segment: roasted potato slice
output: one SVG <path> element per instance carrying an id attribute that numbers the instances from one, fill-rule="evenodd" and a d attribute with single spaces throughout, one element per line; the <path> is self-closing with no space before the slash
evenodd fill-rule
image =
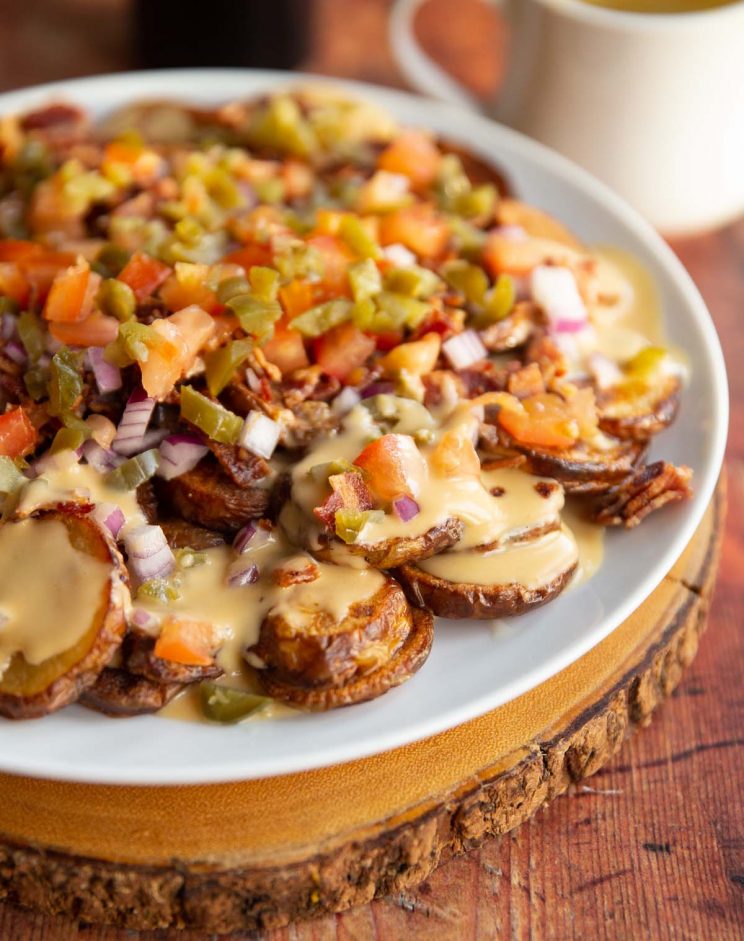
<path id="1" fill-rule="evenodd" d="M 451 518 L 419 535 L 387 539 L 373 544 L 354 543 L 346 545 L 332 535 L 324 533 L 319 536 L 319 545 L 312 548 L 312 553 L 322 560 L 335 561 L 339 555 L 347 552 L 353 555 L 362 557 L 370 566 L 380 569 L 394 568 L 405 563 L 428 558 L 453 546 L 463 536 L 464 524 L 456 518 Z"/>
<path id="2" fill-rule="evenodd" d="M 40 510 L 34 517 L 5 523 L 2 527 L 21 526 L 37 528 L 40 541 L 45 539 L 44 527 L 51 522 L 61 523 L 67 529 L 72 563 L 77 563 L 72 553 L 81 554 L 102 565 L 108 568 L 109 574 L 104 576 L 92 610 L 80 611 L 81 635 L 69 648 L 36 664 L 29 663 L 21 653 L 14 653 L 6 670 L 0 676 L 0 714 L 10 718 L 35 718 L 51 713 L 76 700 L 84 690 L 93 685 L 120 645 L 126 629 L 125 608 L 128 591 L 128 575 L 121 556 L 112 538 L 77 506 Z M 11 553 L 3 561 L 4 570 L 12 575 L 15 558 Z M 75 591 L 74 584 L 69 584 L 69 591 Z M 54 605 L 53 598 L 48 598 L 49 604 Z"/>
<path id="3" fill-rule="evenodd" d="M 392 579 L 386 577 L 385 584 L 371 597 L 354 603 L 340 623 L 335 622 L 332 615 L 320 611 L 310 622 L 299 627 L 290 623 L 280 612 L 270 612 L 262 623 L 258 642 L 248 651 L 250 661 L 256 663 L 256 658 L 266 666 L 257 672 L 267 694 L 291 705 L 315 711 L 320 711 L 373 699 L 403 682 L 419 669 L 428 655 L 433 637 L 431 616 L 423 612 L 411 610 L 399 585 Z"/>
<path id="4" fill-rule="evenodd" d="M 158 684 L 187 684 L 208 679 L 214 679 L 222 675 L 223 671 L 216 663 L 206 666 L 198 666 L 182 664 L 156 656 L 154 652 L 155 638 L 136 631 L 131 631 L 124 639 L 122 651 L 122 662 L 128 672 L 144 677 Z"/>
<path id="5" fill-rule="evenodd" d="M 153 713 L 164 707 L 184 687 L 180 683 L 159 683 L 142 676 L 136 676 L 124 670 L 116 668 L 105 668 L 94 684 L 80 696 L 80 704 L 111 717 L 126 717 Z"/>
<path id="6" fill-rule="evenodd" d="M 236 485 L 213 460 L 207 457 L 192 470 L 168 481 L 158 481 L 158 492 L 163 502 L 175 513 L 189 522 L 209 529 L 232 534 L 238 531 L 248 520 L 260 517 L 265 514 L 271 495 L 271 488 L 258 485 L 246 488 Z"/>
<path id="7" fill-rule="evenodd" d="M 631 528 L 639 524 L 646 516 L 670 502 L 685 500 L 692 496 L 691 480 L 693 471 L 687 466 L 678 466 L 662 461 L 658 461 L 641 468 L 630 478 L 608 492 L 599 502 L 593 515 L 594 521 L 606 526 L 622 526 Z"/>
<path id="8" fill-rule="evenodd" d="M 621 439 L 630 439 L 638 441 L 646 441 L 670 425 L 674 420 L 679 409 L 681 388 L 680 380 L 674 376 L 662 377 L 658 384 L 649 385 L 645 391 L 640 393 L 636 390 L 625 391 L 617 387 L 598 393 L 597 402 L 600 428 L 606 433 Z"/>
<path id="9" fill-rule="evenodd" d="M 454 582 L 428 572 L 413 564 L 407 564 L 394 571 L 394 575 L 403 587 L 411 604 L 426 610 L 437 616 L 455 619 L 491 619 L 522 614 L 555 598 L 568 585 L 579 563 L 576 557 L 569 557 L 560 572 L 539 585 L 526 585 L 516 581 L 493 584 L 483 584 Z"/>

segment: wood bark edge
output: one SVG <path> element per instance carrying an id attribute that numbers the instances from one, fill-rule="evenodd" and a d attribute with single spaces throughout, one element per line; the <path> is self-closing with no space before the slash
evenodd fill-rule
<path id="1" fill-rule="evenodd" d="M 168 867 L 130 866 L 4 842 L 0 834 L 0 900 L 48 914 L 139 930 L 185 928 L 220 933 L 263 930 L 283 926 L 292 921 L 342 911 L 377 897 L 410 889 L 428 877 L 438 865 L 520 825 L 541 807 L 605 765 L 635 728 L 648 724 L 656 707 L 671 694 L 697 651 L 699 638 L 706 625 L 709 600 L 717 566 L 724 498 L 718 495 L 710 546 L 695 582 L 680 582 L 682 601 L 642 661 L 621 677 L 611 690 L 572 719 L 568 725 L 539 737 L 510 767 L 490 769 L 427 806 L 413 809 L 409 818 L 365 840 L 353 840 L 329 852 L 288 865 L 219 870 L 175 864 Z"/>

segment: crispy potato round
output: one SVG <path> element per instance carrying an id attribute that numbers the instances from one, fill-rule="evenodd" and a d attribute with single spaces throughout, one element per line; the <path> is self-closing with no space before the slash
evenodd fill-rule
<path id="1" fill-rule="evenodd" d="M 518 583 L 487 585 L 468 583 L 454 583 L 426 572 L 411 563 L 395 570 L 394 574 L 404 589 L 411 603 L 424 609 L 437 616 L 454 619 L 493 619 L 522 614 L 555 598 L 568 585 L 579 563 L 575 561 L 557 576 L 545 584 L 535 588 Z"/>
<path id="2" fill-rule="evenodd" d="M 428 558 L 453 546 L 463 536 L 464 524 L 456 518 L 451 518 L 419 535 L 410 537 L 398 537 L 371 544 L 358 543 L 346 545 L 330 535 L 322 534 L 320 545 L 312 548 L 313 553 L 322 560 L 333 561 L 339 547 L 353 555 L 360 556 L 372 567 L 380 569 L 390 569 L 406 563 Z"/>
<path id="3" fill-rule="evenodd" d="M 41 526 L 45 520 L 58 520 L 67 528 L 72 549 L 110 566 L 110 576 L 105 581 L 95 610 L 81 613 L 88 623 L 78 641 L 67 650 L 36 665 L 28 663 L 21 654 L 16 654 L 0 679 L 0 715 L 15 719 L 40 717 L 55 711 L 76 700 L 84 690 L 93 685 L 120 645 L 126 629 L 125 610 L 128 582 L 127 570 L 112 538 L 87 515 L 74 512 L 70 505 L 62 508 L 44 509 L 33 515 Z M 2 525 L 16 525 L 10 521 Z"/>
<path id="4" fill-rule="evenodd" d="M 158 492 L 160 497 L 172 510 L 175 514 L 192 523 L 207 529 L 228 533 L 235 533 L 249 520 L 264 515 L 270 500 L 270 488 L 257 485 L 241 487 L 234 483 L 212 458 L 206 458 L 193 469 L 169 481 L 158 481 Z"/>
<path id="5" fill-rule="evenodd" d="M 423 663 L 430 649 L 432 638 L 432 621 L 429 615 L 411 610 L 399 585 L 389 577 L 383 586 L 370 598 L 355 602 L 341 623 L 334 622 L 330 614 L 316 616 L 311 624 L 301 630 L 291 624 L 280 614 L 269 613 L 262 623 L 258 643 L 248 651 L 252 659 L 258 657 L 266 666 L 258 672 L 261 682 L 269 696 L 299 707 L 319 711 L 373 699 L 409 678 Z"/>
<path id="6" fill-rule="evenodd" d="M 676 376 L 668 376 L 661 380 L 659 386 L 650 386 L 645 394 L 626 395 L 619 391 L 613 390 L 598 394 L 597 401 L 600 428 L 606 433 L 621 439 L 628 439 L 645 442 L 673 423 L 678 411 L 680 402 L 681 384 Z"/>
<path id="7" fill-rule="evenodd" d="M 83 692 L 79 700 L 80 704 L 111 717 L 126 717 L 153 713 L 164 707 L 184 687 L 180 683 L 157 683 L 145 677 L 137 676 L 119 668 L 105 668 L 97 679 L 93 686 Z"/>

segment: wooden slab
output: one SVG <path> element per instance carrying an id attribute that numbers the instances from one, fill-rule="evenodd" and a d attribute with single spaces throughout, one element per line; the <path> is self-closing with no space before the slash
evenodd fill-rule
<path id="1" fill-rule="evenodd" d="M 544 685 L 483 717 L 425 741 L 382 755 L 327 769 L 259 781 L 205 786 L 143 788 L 79 785 L 0 775 L 0 898 L 48 913 L 134 928 L 192 927 L 217 932 L 270 928 L 313 915 L 343 910 L 382 894 L 407 889 L 426 878 L 439 863 L 515 827 L 574 782 L 595 772 L 615 753 L 631 730 L 648 722 L 654 709 L 674 688 L 697 650 L 717 565 L 725 499 L 721 488 L 685 553 L 649 600 L 597 648 Z"/>

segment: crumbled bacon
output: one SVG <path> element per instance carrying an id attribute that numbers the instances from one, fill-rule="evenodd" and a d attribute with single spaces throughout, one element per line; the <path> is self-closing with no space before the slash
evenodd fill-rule
<path id="1" fill-rule="evenodd" d="M 318 566 L 311 558 L 293 557 L 273 571 L 272 578 L 275 584 L 281 587 L 290 587 L 291 585 L 307 583 L 316 580 L 320 575 L 320 570 Z"/>
<path id="2" fill-rule="evenodd" d="M 358 510 L 362 511 L 374 508 L 374 502 L 361 473 L 348 472 L 340 474 L 333 475 L 327 479 L 333 491 L 324 502 L 313 510 L 315 517 L 321 521 L 325 527 L 331 531 L 335 531 L 335 512 L 341 509 Z"/>

